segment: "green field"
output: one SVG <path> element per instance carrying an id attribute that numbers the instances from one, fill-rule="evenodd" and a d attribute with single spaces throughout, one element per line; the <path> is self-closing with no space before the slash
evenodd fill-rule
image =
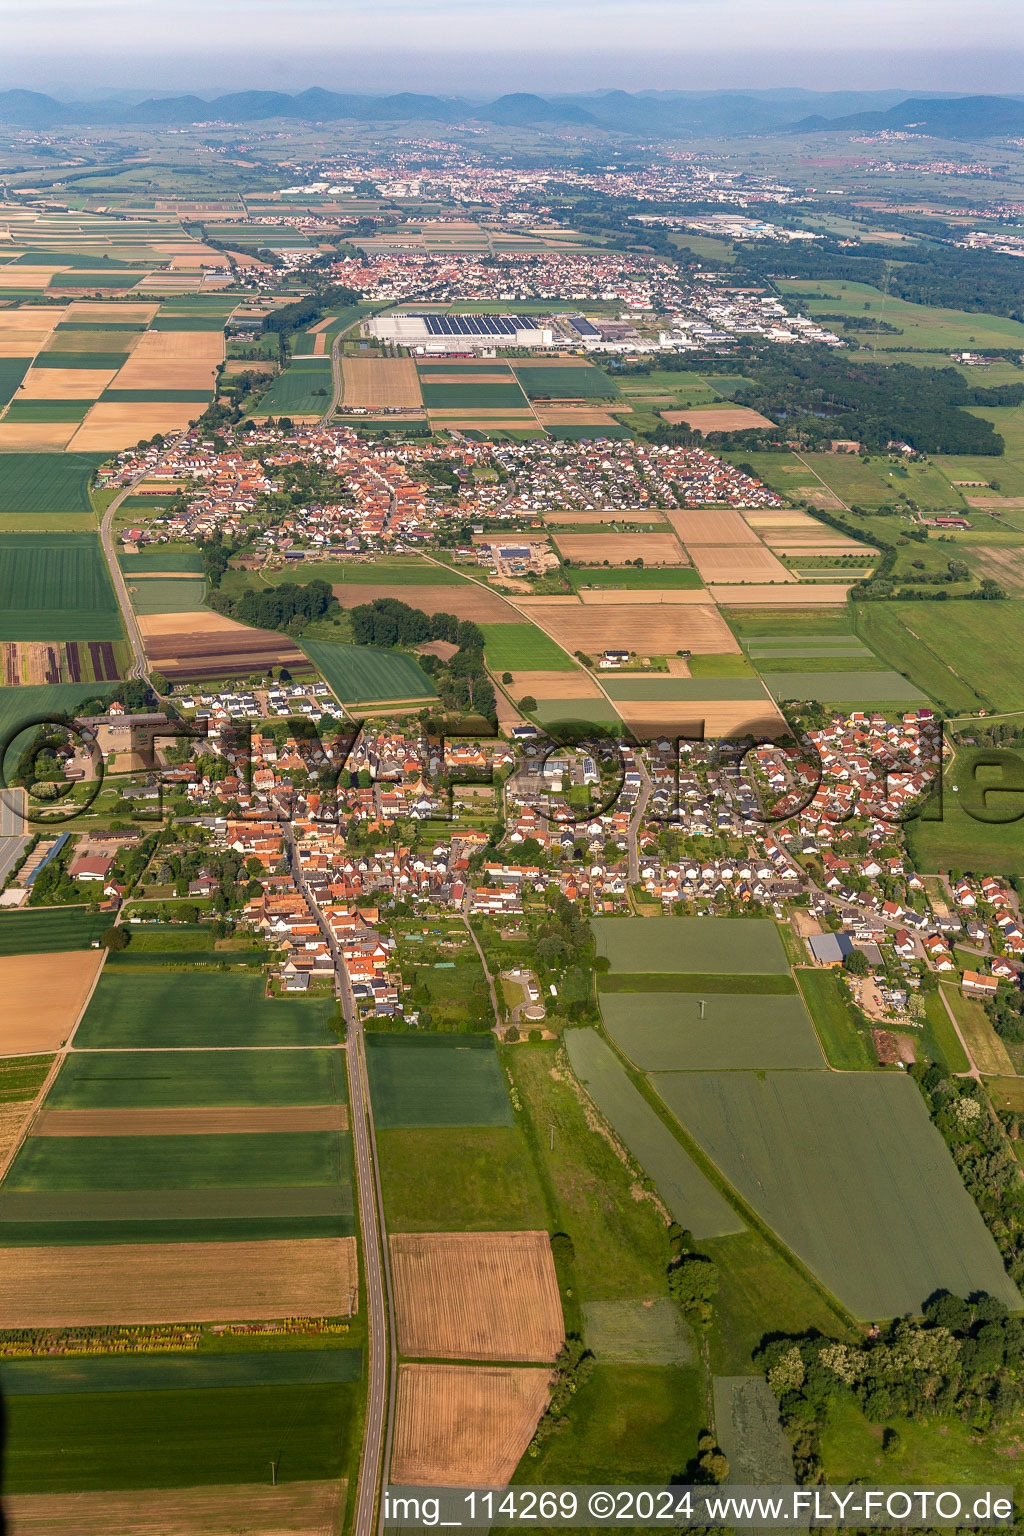
<path id="1" fill-rule="evenodd" d="M 446 565 L 422 562 L 414 563 L 375 558 L 371 561 L 315 562 L 304 562 L 299 569 L 304 579 L 324 579 L 333 585 L 342 583 L 375 584 L 383 587 L 393 585 L 463 585 L 466 578 Z M 279 580 L 294 580 L 297 573 L 293 569 L 280 572 L 268 572 L 265 577 L 272 582 Z"/>
<path id="2" fill-rule="evenodd" d="M 309 640 L 302 648 L 343 704 L 369 704 L 376 701 L 408 701 L 430 699 L 436 696 L 432 682 L 412 657 L 400 652 L 331 642 Z"/>
<path id="3" fill-rule="evenodd" d="M 528 399 L 611 399 L 619 393 L 615 381 L 600 369 L 585 365 L 577 367 L 533 367 L 515 365 L 514 372 Z"/>
<path id="4" fill-rule="evenodd" d="M 63 369 L 107 371 L 119 370 L 126 361 L 129 354 L 125 352 L 69 352 L 46 351 L 38 353 L 33 364 L 34 369 Z"/>
<path id="5" fill-rule="evenodd" d="M 484 1127 L 399 1129 L 380 1128 L 375 1098 L 376 1136 L 388 1228 L 393 1231 L 433 1231 L 544 1230 L 550 1220 L 533 1164 L 519 1128 L 504 1125 Z"/>
<path id="6" fill-rule="evenodd" d="M 485 638 L 485 656 L 488 667 L 495 672 L 509 671 L 546 670 L 571 672 L 576 670 L 577 665 L 569 655 L 541 630 L 526 622 L 484 624 L 480 626 Z"/>
<path id="7" fill-rule="evenodd" d="M 0 357 L 0 408 L 7 404 L 13 397 L 30 365 L 31 359 L 27 358 L 18 358 Z"/>
<path id="8" fill-rule="evenodd" d="M 874 1066 L 868 1043 L 857 1028 L 842 980 L 834 970 L 800 967 L 797 972 L 798 983 L 828 1062 L 835 1069 L 845 1071 L 868 1070 Z"/>
<path id="9" fill-rule="evenodd" d="M 702 584 L 699 574 L 693 567 L 644 567 L 639 569 L 632 567 L 612 568 L 592 567 L 582 568 L 573 566 L 564 571 L 574 591 L 594 587 L 609 587 L 633 590 L 666 589 L 689 589 L 700 588 Z"/>
<path id="10" fill-rule="evenodd" d="M 939 603 L 926 602 L 862 605 L 857 620 L 866 640 L 899 671 L 905 672 L 943 706 L 952 711 L 974 712 L 980 707 L 998 711 L 1024 710 L 1024 676 L 1018 663 L 1024 646 L 1024 601 L 958 601 Z"/>
<path id="11" fill-rule="evenodd" d="M 710 678 L 642 677 L 610 676 L 603 682 L 610 697 L 623 700 L 672 701 L 765 700 L 764 689 L 756 677 L 714 677 Z"/>
<path id="12" fill-rule="evenodd" d="M 779 997 L 795 995 L 797 989 L 791 974 L 740 974 L 716 972 L 644 972 L 602 973 L 598 975 L 599 994 L 642 993 L 659 993 L 725 995 L 741 994 Z"/>
<path id="13" fill-rule="evenodd" d="M 155 546 L 133 555 L 119 550 L 118 563 L 126 576 L 161 571 L 201 574 L 203 570 L 203 560 L 200 551 L 194 547 L 170 549 L 164 546 Z"/>
<path id="14" fill-rule="evenodd" d="M 103 391 L 99 401 L 106 403 L 136 403 L 140 402 L 208 404 L 213 397 L 213 388 L 205 389 L 169 389 L 153 386 L 146 389 L 129 390 L 109 388 Z"/>
<path id="15" fill-rule="evenodd" d="M 601 1009 L 608 1035 L 635 1064 L 646 1072 L 782 1068 L 821 1068 L 824 1060 L 800 998 L 733 994 L 702 999 L 694 993 L 660 994 L 601 994 Z"/>
<path id="16" fill-rule="evenodd" d="M 945 1288 L 960 1296 L 984 1290 L 1017 1309 L 1021 1300 L 1005 1273 L 998 1251 L 928 1115 L 917 1086 L 899 1074 L 804 1072 L 758 1074 L 735 1072 L 707 1074 L 673 1073 L 657 1079 L 662 1099 L 751 1208 L 854 1315 L 866 1320 L 919 1311 L 932 1292 Z"/>
<path id="17" fill-rule="evenodd" d="M 424 407 L 434 410 L 450 410 L 463 409 L 471 411 L 527 410 L 527 401 L 517 382 L 510 377 L 507 381 L 454 383 L 421 383 Z"/>
<path id="18" fill-rule="evenodd" d="M 96 535 L 67 533 L 48 535 L 27 534 L 0 534 L 0 640 L 113 640 L 122 637 L 118 605 Z"/>
<path id="19" fill-rule="evenodd" d="M 424 1035 L 414 1036 L 371 1034 L 367 1036 L 368 1074 L 376 1121 L 382 1128 L 405 1129 L 439 1127 L 510 1126 L 515 1122 L 491 1036 Z"/>
<path id="20" fill-rule="evenodd" d="M 1024 324 L 997 316 L 918 304 L 895 298 L 869 285 L 856 282 L 831 282 L 779 279 L 778 286 L 783 295 L 799 296 L 802 308 L 811 316 L 841 312 L 857 317 L 878 318 L 898 328 L 901 334 L 870 337 L 871 350 L 992 350 L 1024 346 Z"/>
<path id="21" fill-rule="evenodd" d="M 778 1402 L 764 1377 L 739 1376 L 735 1377 L 715 1376 L 714 1394 L 716 1437 L 730 1463 L 730 1477 L 734 1482 L 756 1486 L 777 1486 L 791 1483 L 793 1479 L 793 1457 L 790 1443 L 779 1421 Z"/>
<path id="22" fill-rule="evenodd" d="M 18 1103 L 34 1098 L 44 1083 L 54 1058 L 50 1055 L 0 1059 L 0 1104 Z"/>
<path id="23" fill-rule="evenodd" d="M 150 323 L 149 329 L 153 331 L 222 331 L 226 316 L 222 314 L 198 314 L 160 313 Z"/>
<path id="24" fill-rule="evenodd" d="M 274 379 L 269 389 L 259 400 L 254 413 L 260 416 L 290 414 L 318 416 L 327 412 L 333 392 L 333 377 L 330 358 L 302 358 L 289 364 L 285 371 Z"/>
<path id="25" fill-rule="evenodd" d="M 358 1385 L 305 1383 L 262 1387 L 13 1397 L 7 1407 L 5 1493 L 54 1493 L 73 1490 L 197 1486 L 210 1484 L 267 1482 L 272 1462 L 280 1482 L 340 1477 L 358 1444 L 363 1392 Z"/>
<path id="26" fill-rule="evenodd" d="M 362 1371 L 362 1350 L 344 1349 L 280 1350 L 223 1354 L 97 1356 L 92 1358 L 18 1359 L 6 1360 L 3 1369 L 5 1395 L 30 1396 L 141 1391 L 161 1391 L 268 1386 L 328 1384 L 359 1381 Z"/>
<path id="27" fill-rule="evenodd" d="M 202 577 L 194 580 L 182 578 L 161 579 L 153 578 L 131 583 L 130 574 L 126 573 L 129 580 L 129 593 L 133 609 L 137 614 L 146 615 L 185 612 L 196 612 L 203 609 L 206 592 L 206 580 Z"/>
<path id="28" fill-rule="evenodd" d="M 656 1186 L 659 1195 L 674 1219 L 698 1238 L 716 1236 L 744 1229 L 742 1220 L 702 1172 L 630 1080 L 616 1056 L 593 1029 L 570 1029 L 564 1037 L 571 1067 L 613 1129 Z"/>
<path id="29" fill-rule="evenodd" d="M 719 971 L 736 974 L 788 974 L 788 966 L 777 928 L 771 920 L 686 917 L 659 917 L 655 918 L 594 918 L 590 923 L 597 939 L 597 954 L 608 958 L 612 971 L 693 972 Z"/>
<path id="30" fill-rule="evenodd" d="M 109 915 L 91 912 L 85 907 L 69 906 L 0 914 L 0 956 L 34 953 L 66 951 L 89 948 L 110 925 Z"/>
<path id="31" fill-rule="evenodd" d="M 4 514 L 92 514 L 92 506 L 89 495 L 89 485 L 94 469 L 105 459 L 103 454 L 63 453 L 0 453 L 0 511 Z"/>
<path id="32" fill-rule="evenodd" d="M 5 423 L 81 422 L 91 406 L 91 402 L 82 400 L 56 401 L 45 401 L 27 400 L 12 402 L 3 418 Z"/>
<path id="33" fill-rule="evenodd" d="M 320 1046 L 338 1043 L 329 1023 L 336 1015 L 336 1005 L 329 999 L 265 998 L 263 977 L 161 973 L 155 974 L 101 977 L 75 1038 L 76 1050 L 135 1047 Z"/>
<path id="34" fill-rule="evenodd" d="M 0 688 L 0 750 L 4 743 L 8 743 L 4 770 L 9 774 L 15 765 L 17 752 L 28 744 L 28 736 L 19 739 L 19 733 L 26 724 L 74 710 L 84 701 L 108 696 L 114 685 L 86 684 L 59 684 L 55 685 L 35 685 Z M 6 920 L 6 914 L 0 914 L 0 921 Z"/>
<path id="35" fill-rule="evenodd" d="M 331 1131 L 91 1137 L 36 1136 L 27 1138 L 5 1178 L 4 1197 L 20 1192 L 192 1191 L 340 1185 L 347 1179 L 347 1139 Z"/>
<path id="36" fill-rule="evenodd" d="M 694 1337 L 675 1302 L 667 1297 L 654 1300 L 593 1301 L 584 1305 L 587 1344 L 599 1362 L 641 1365 L 683 1365 L 693 1363 L 695 1356 Z"/>
<path id="37" fill-rule="evenodd" d="M 932 635 L 933 625 L 925 611 L 935 605 L 922 603 L 906 604 L 877 602 L 859 605 L 856 611 L 858 627 L 864 638 L 894 669 L 907 676 L 947 711 L 972 713 L 985 706 L 987 700 L 967 680 L 945 637 L 936 645 L 938 634 Z M 942 617 L 954 613 L 954 606 L 948 602 L 941 604 Z M 957 626 L 954 618 L 951 628 L 955 634 Z M 1008 605 L 999 603 L 1000 610 Z"/>
<path id="38" fill-rule="evenodd" d="M 998 1470 L 998 1482 L 1016 1485 L 1018 1508 L 1020 1499 L 1020 1468 L 1018 1448 L 1024 1429 L 1019 1411 L 1009 1413 L 1003 1421 L 983 1434 L 954 1415 L 928 1414 L 919 1419 L 901 1418 L 898 1422 L 899 1446 L 882 1454 L 883 1425 L 870 1422 L 851 1396 L 844 1393 L 835 1400 L 821 1438 L 824 1477 L 830 1485 L 841 1485 L 864 1476 L 864 1468 L 883 1464 L 892 1486 L 920 1488 L 960 1485 L 986 1485 L 993 1482 L 993 1469 Z"/>
<path id="39" fill-rule="evenodd" d="M 928 697 L 917 687 L 895 671 L 847 671 L 837 667 L 826 671 L 776 672 L 762 672 L 767 686 L 776 697 L 795 699 L 816 699 L 823 703 L 848 704 L 858 706 L 868 703 L 890 702 L 895 704 L 918 705 L 928 704 Z"/>
<path id="40" fill-rule="evenodd" d="M 948 782 L 943 796 L 941 820 L 931 820 L 920 817 L 908 823 L 905 836 L 916 867 L 928 873 L 951 869 L 970 870 L 982 874 L 1018 875 L 1024 866 L 1024 819 L 1002 824 L 981 822 L 966 813 L 959 794 L 952 793 Z M 1008 795 L 1005 810 L 1014 811 L 1020 808 L 1020 797 Z M 957 774 L 949 775 L 955 784 Z"/>
<path id="41" fill-rule="evenodd" d="M 99 1053 L 77 1050 L 67 1055 L 46 1100 L 48 1109 L 115 1109 L 135 1107 L 165 1107 L 314 1105 L 346 1102 L 345 1057 L 339 1049 L 277 1049 L 234 1051 L 104 1051 Z"/>

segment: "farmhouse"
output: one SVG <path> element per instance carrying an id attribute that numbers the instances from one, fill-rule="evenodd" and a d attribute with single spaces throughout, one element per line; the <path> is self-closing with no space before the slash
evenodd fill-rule
<path id="1" fill-rule="evenodd" d="M 974 971 L 968 970 L 963 973 L 962 982 L 962 993 L 969 996 L 995 997 L 998 989 L 998 979 L 994 976 L 987 976 Z"/>

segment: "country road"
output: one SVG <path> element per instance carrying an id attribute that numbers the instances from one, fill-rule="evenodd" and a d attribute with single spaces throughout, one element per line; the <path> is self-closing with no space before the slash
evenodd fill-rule
<path id="1" fill-rule="evenodd" d="M 394 1385 L 397 1374 L 397 1347 L 391 1327 L 392 1299 L 390 1263 L 371 1097 L 369 1091 L 364 1034 L 339 948 L 309 890 L 289 826 L 287 831 L 293 875 L 312 912 L 316 914 L 335 964 L 335 990 L 345 1019 L 350 1110 L 368 1317 L 368 1389 L 352 1536 L 373 1536 L 377 1524 L 380 1490 L 386 1478 L 392 1430 Z"/>
<path id="2" fill-rule="evenodd" d="M 133 663 L 126 676 L 141 679 L 147 676 L 147 663 L 142 635 L 131 603 L 124 577 L 117 558 L 113 535 L 113 519 L 121 504 L 139 482 L 150 475 L 155 466 L 150 465 L 115 497 L 102 517 L 99 530 L 102 549 L 108 565 L 113 586 L 118 599 L 126 632 L 133 651 Z"/>

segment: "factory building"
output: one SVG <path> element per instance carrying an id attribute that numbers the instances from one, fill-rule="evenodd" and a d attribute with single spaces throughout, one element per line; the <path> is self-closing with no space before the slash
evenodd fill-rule
<path id="1" fill-rule="evenodd" d="M 539 348 L 552 346 L 554 341 L 553 329 L 531 316 L 486 314 L 389 314 L 376 317 L 366 323 L 364 329 L 367 335 L 403 346 L 418 354 L 443 356 L 499 348 Z"/>

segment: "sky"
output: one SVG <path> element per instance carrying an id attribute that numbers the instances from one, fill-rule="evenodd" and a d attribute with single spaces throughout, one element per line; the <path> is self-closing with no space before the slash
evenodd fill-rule
<path id="1" fill-rule="evenodd" d="M 213 92 L 243 88 L 420 91 L 481 97 L 509 90 L 558 91 L 799 87 L 1020 93 L 1024 76 L 1018 0 L 866 0 L 616 0 L 27 0 L 0 0 L 0 84 L 84 97 L 109 89 Z"/>

